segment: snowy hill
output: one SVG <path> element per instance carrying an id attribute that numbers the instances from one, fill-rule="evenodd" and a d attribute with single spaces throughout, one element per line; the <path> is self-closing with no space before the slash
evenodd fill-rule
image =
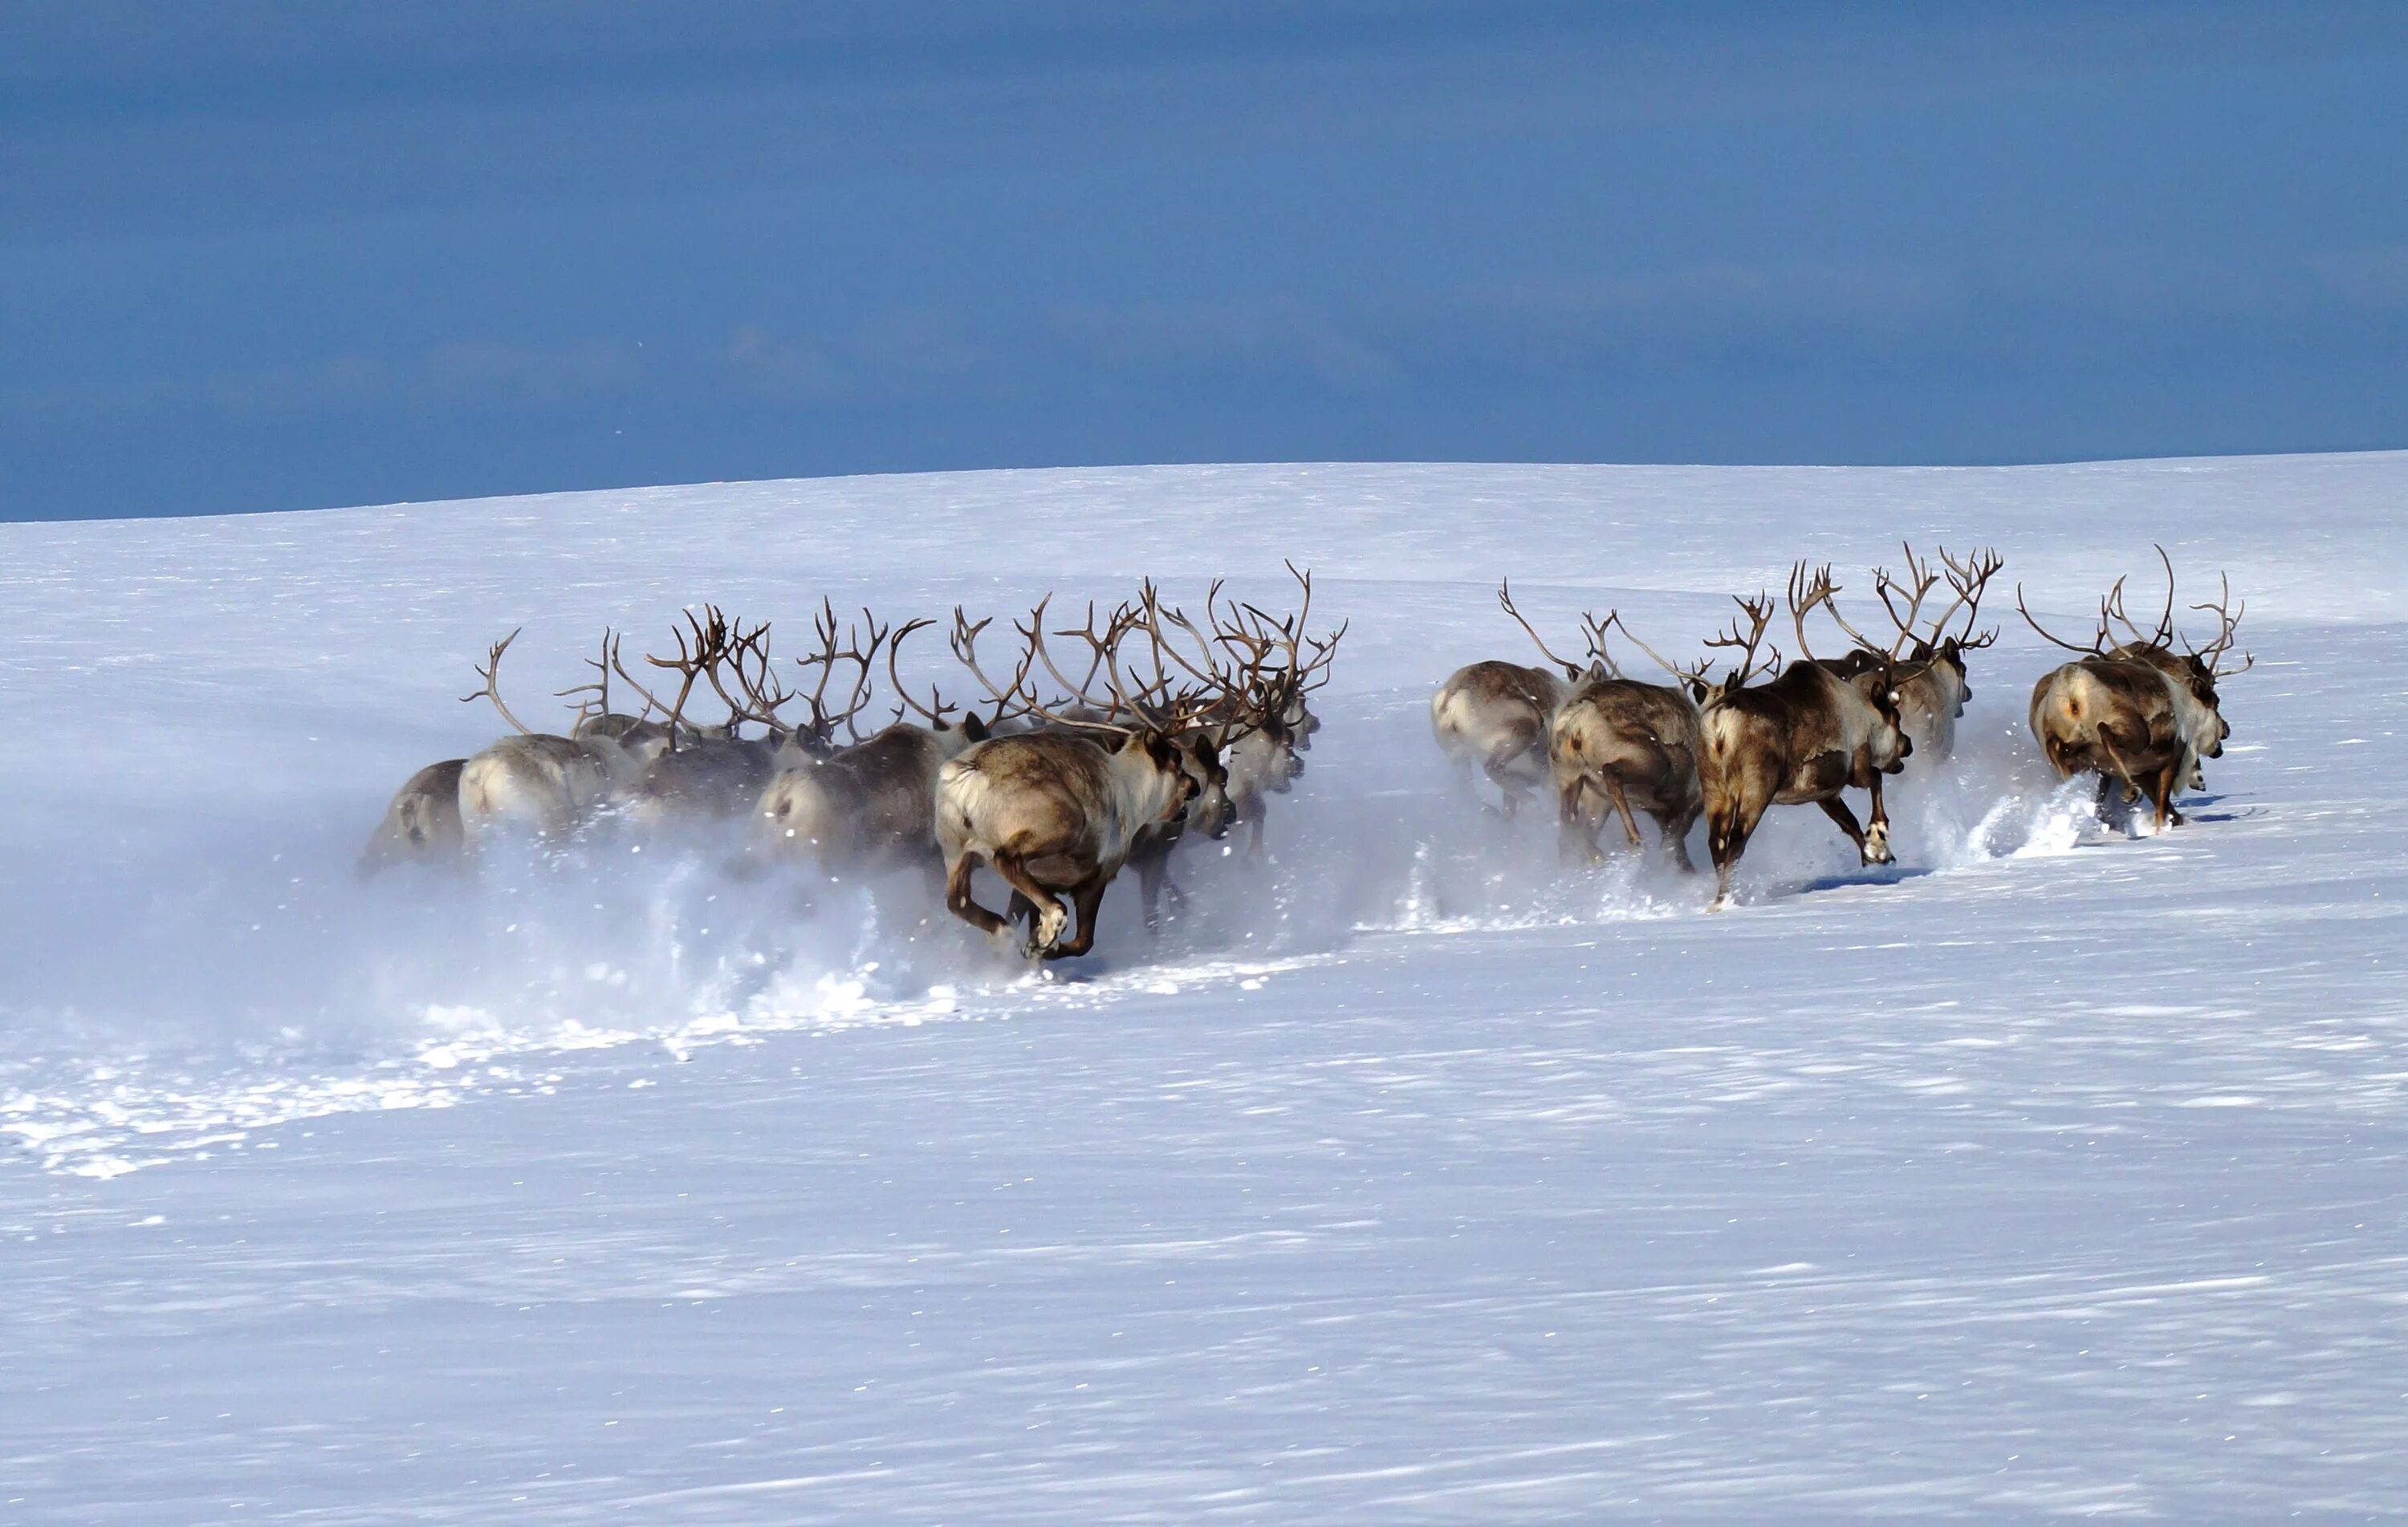
<path id="1" fill-rule="evenodd" d="M 2408 453 L 1964 470 L 1382 465 L 1169 467 L 717 485 L 219 520 L 0 526 L 0 1521 L 1775 1520 L 2129 1513 L 2189 1520 L 2394 1513 L 2408 1488 L 2400 1365 L 2408 1249 L 2398 1193 L 2408 1140 L 2408 839 L 2390 813 L 2407 779 Z M 1309 772 L 1271 817 L 1271 862 L 1182 861 L 1192 913 L 1151 945 L 1116 891 L 1099 959 L 1035 980 L 899 906 L 908 889 L 746 874 L 717 843 L 357 884 L 351 861 L 395 784 L 495 735 L 468 663 L 521 624 L 504 682 L 522 709 L 576 680 L 606 621 L 647 639 L 700 599 L 798 626 L 823 595 L 894 616 L 1112 595 L 1149 573 L 1192 599 L 1213 574 L 1277 598 L 1284 556 L 1314 568 L 1321 610 L 1353 620 Z M 2178 833 L 2111 841 L 2038 761 L 2022 707 L 2051 655 L 1997 592 L 1956 761 L 1894 787 L 1900 878 L 1869 885 L 1819 812 L 1778 810 L 1742 868 L 1741 906 L 1706 916 L 1707 887 L 1650 863 L 1564 870 L 1544 821 L 1502 835 L 1455 801 L 1426 722 L 1429 689 L 1460 662 L 1526 653 L 1493 602 L 1500 574 L 1544 621 L 1607 606 L 1682 650 L 1800 555 L 1864 582 L 1900 541 L 1998 546 L 2037 609 L 2074 623 L 2118 572 L 2144 601 L 2159 540 L 2200 598 L 2229 569 L 2258 667 L 2226 688 L 2234 737 Z"/>

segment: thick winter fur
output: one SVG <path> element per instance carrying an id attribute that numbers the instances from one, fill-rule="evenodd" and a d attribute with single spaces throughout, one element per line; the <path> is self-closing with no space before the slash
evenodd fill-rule
<path id="1" fill-rule="evenodd" d="M 1547 727 L 1567 695 L 1567 682 L 1547 670 L 1489 660 L 1467 665 L 1451 676 L 1432 697 L 1431 719 L 1436 740 L 1468 784 L 1476 767 L 1501 790 L 1503 810 L 1512 816 L 1526 796 L 1550 780 Z"/>
<path id="2" fill-rule="evenodd" d="M 466 848 L 460 804 L 460 780 L 466 760 L 451 760 L 428 765 L 412 775 L 394 798 L 383 820 L 368 842 L 359 867 L 364 877 L 390 863 L 413 860 L 455 861 Z"/>
<path id="3" fill-rule="evenodd" d="M 1684 870 L 1694 868 L 1684 840 L 1704 805 L 1698 764 L 1701 743 L 1698 706 L 1684 690 L 1594 675 L 1579 685 L 1555 714 L 1548 732 L 1548 751 L 1567 848 L 1590 860 L 1600 856 L 1596 837 L 1609 811 L 1619 816 L 1632 849 L 1642 845 L 1633 809 L 1649 814 L 1657 823 L 1666 849 Z"/>
<path id="4" fill-rule="evenodd" d="M 1222 753 L 1226 772 L 1226 792 L 1234 820 L 1246 823 L 1248 857 L 1257 857 L 1263 851 L 1268 795 L 1287 793 L 1306 768 L 1301 753 L 1310 748 L 1309 735 L 1282 721 L 1271 722 L 1243 735 Z M 1306 712 L 1308 721 L 1318 726 Z"/>
<path id="5" fill-rule="evenodd" d="M 935 803 L 939 775 L 944 764 L 987 735 L 976 719 L 934 729 L 901 721 L 822 761 L 796 763 L 780 771 L 758 795 L 758 821 L 772 848 L 839 867 L 883 866 L 936 862 Z"/>
<path id="6" fill-rule="evenodd" d="M 544 735 L 523 735 L 502 738 L 466 762 L 460 775 L 459 807 L 466 836 L 472 843 L 495 831 L 516 826 L 547 837 L 565 836 L 636 778 L 638 769 L 632 756 L 609 737 L 591 735 L 578 739 Z"/>
<path id="7" fill-rule="evenodd" d="M 1713 691 L 1701 706 L 1699 772 L 1712 857 L 1717 873 L 1717 906 L 1727 900 L 1731 875 L 1764 812 L 1772 805 L 1817 804 L 1858 848 L 1862 863 L 1891 863 L 1882 778 L 1900 771 L 1914 745 L 1899 728 L 1897 692 L 1877 682 L 1862 687 L 1815 662 L 1790 664 L 1776 679 L 1759 686 Z M 1869 791 L 1871 804 L 1870 830 L 1860 825 L 1841 796 L 1849 786 Z"/>
<path id="8" fill-rule="evenodd" d="M 2035 736 L 2060 778 L 2089 771 L 2100 777 L 2102 799 L 2113 781 L 2122 783 L 2128 798 L 2145 793 L 2152 803 L 2153 824 L 2158 831 L 2185 821 L 2171 802 L 2175 789 L 2203 783 L 2200 760 L 2220 756 L 2229 729 L 2219 715 L 2213 674 L 2198 662 L 2157 647 L 2129 644 L 2104 657 L 2085 658 L 2054 670 L 2035 684 L 2028 719 Z"/>
<path id="9" fill-rule="evenodd" d="M 1156 733 L 1136 733 L 1115 742 L 1063 730 L 992 738 L 942 765 L 938 781 L 936 833 L 947 864 L 947 900 L 953 912 L 992 936 L 1004 932 L 1007 921 L 971 898 L 971 878 L 977 863 L 986 862 L 1035 908 L 1027 952 L 1048 958 L 1085 954 L 1093 946 L 1096 917 L 1104 891 L 1125 863 L 1140 831 L 1177 816 L 1200 792 L 1181 745 Z M 1074 909 L 1077 932 L 1062 938 Z M 1064 892 L 1072 900 L 1068 911 L 1057 897 Z"/>
<path id="10" fill-rule="evenodd" d="M 573 740 L 600 739 L 614 742 L 638 770 L 666 750 L 670 734 L 668 722 L 614 713 L 608 713 L 581 718 L 571 733 Z M 690 726 L 680 727 L 681 736 L 699 735 L 697 730 Z"/>
<path id="11" fill-rule="evenodd" d="M 473 842 L 494 832 L 515 827 L 545 836 L 564 836 L 609 797 L 615 782 L 613 770 L 595 745 L 552 735 L 535 735 L 504 737 L 466 761 L 460 780 L 460 810 L 466 836 Z"/>
<path id="12" fill-rule="evenodd" d="M 1143 826 L 1133 837 L 1126 862 L 1139 871 L 1142 911 L 1148 930 L 1158 928 L 1161 896 L 1167 886 L 1170 854 L 1192 829 L 1215 841 L 1224 837 L 1238 816 L 1232 776 L 1217 747 L 1218 728 L 1210 733 L 1182 738 L 1179 744 L 1182 768 L 1194 789 L 1186 806 L 1167 820 Z M 1243 739 L 1230 750 L 1232 754 L 1244 746 Z"/>
<path id="13" fill-rule="evenodd" d="M 1893 686 L 1899 697 L 1900 724 L 1913 744 L 1914 754 L 1928 763 L 1942 762 L 1953 755 L 1955 729 L 1971 697 L 1963 645 L 1953 636 L 1935 647 L 1917 641 L 1914 653 L 1892 671 Z M 1881 670 L 1880 655 L 1858 651 L 1831 665 L 1869 693 Z"/>
<path id="14" fill-rule="evenodd" d="M 745 816 L 759 803 L 764 788 L 783 765 L 801 761 L 800 751 L 777 739 L 705 736 L 687 739 L 673 750 L 660 752 L 648 763 L 626 792 L 625 809 L 629 820 L 643 827 L 657 827 L 678 821 L 693 821 Z"/>

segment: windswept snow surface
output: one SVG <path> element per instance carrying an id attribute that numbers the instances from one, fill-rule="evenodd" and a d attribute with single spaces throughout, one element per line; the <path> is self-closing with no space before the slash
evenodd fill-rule
<path id="1" fill-rule="evenodd" d="M 1783 1520 L 2118 1514 L 2189 1522 L 2408 1515 L 2408 997 L 2402 997 L 2408 455 L 1963 470 L 1313 466 L 1039 472 L 695 487 L 223 520 L 0 527 L 0 1522 Z M 822 594 L 892 615 L 1114 594 L 1146 573 L 1192 601 L 1212 573 L 1278 599 L 1283 555 L 1315 568 L 1318 613 L 1353 619 L 1308 775 L 1275 809 L 1269 862 L 1183 857 L 1186 915 L 1151 945 L 1115 891 L 1099 957 L 1032 979 L 924 907 L 917 881 L 850 885 L 751 863 L 729 840 L 636 843 L 605 832 L 561 856 L 498 855 L 473 877 L 352 878 L 356 849 L 403 777 L 494 736 L 490 711 L 456 703 L 485 642 L 524 624 L 503 677 L 523 712 L 570 682 L 606 621 L 647 636 L 703 598 L 797 628 Z M 2184 829 L 2149 840 L 2107 832 L 2041 767 L 2021 716 L 2052 656 L 1997 592 L 1956 760 L 1894 787 L 1901 873 L 1870 880 L 1818 812 L 1780 810 L 1747 858 L 1736 909 L 1656 863 L 1560 868 L 1545 811 L 1507 830 L 1452 797 L 1425 707 L 1447 670 L 1524 645 L 1493 605 L 1498 576 L 1556 630 L 1588 604 L 1684 650 L 1796 555 L 1834 561 L 1857 589 L 1901 539 L 1999 546 L 2038 607 L 2067 621 L 2163 540 L 2197 598 L 2229 567 L 2258 665 L 2227 688 L 2234 737 Z"/>

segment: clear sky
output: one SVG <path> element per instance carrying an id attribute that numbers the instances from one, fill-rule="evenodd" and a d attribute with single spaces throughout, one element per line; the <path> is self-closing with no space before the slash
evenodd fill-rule
<path id="1" fill-rule="evenodd" d="M 1507 0 L 753 4 L 76 2 L 0 8 L 0 519 L 280 508 L 679 480 L 1002 465 L 1332 458 L 1945 463 L 2408 446 L 2408 4 L 1516 4 Z"/>

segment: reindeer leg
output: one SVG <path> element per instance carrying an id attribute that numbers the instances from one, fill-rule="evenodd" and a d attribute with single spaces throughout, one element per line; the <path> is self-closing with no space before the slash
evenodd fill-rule
<path id="1" fill-rule="evenodd" d="M 1027 900 L 1036 912 L 1025 951 L 1034 957 L 1051 949 L 1060 937 L 1069 918 L 1067 910 L 1049 889 L 1033 880 L 1020 856 L 998 852 L 994 859 L 994 866 L 1001 877 Z"/>
<path id="2" fill-rule="evenodd" d="M 1695 807 L 1669 818 L 1657 817 L 1657 822 L 1666 849 L 1684 873 L 1696 873 L 1697 868 L 1686 847 L 1686 837 L 1699 815 L 1699 810 Z"/>
<path id="3" fill-rule="evenodd" d="M 945 899 L 948 909 L 992 938 L 1006 931 L 1010 924 L 976 902 L 971 893 L 971 878 L 979 855 L 966 850 L 947 870 Z"/>
<path id="4" fill-rule="evenodd" d="M 1868 849 L 1866 835 L 1854 814 L 1841 796 L 1835 794 L 1815 802 L 1859 849 L 1861 863 L 1868 864 L 1874 863 Z"/>
<path id="5" fill-rule="evenodd" d="M 1096 936 L 1097 915 L 1102 898 L 1111 877 L 1099 870 L 1087 881 L 1073 890 L 1071 893 L 1076 914 L 1076 931 L 1071 938 L 1046 950 L 1047 959 L 1083 956 L 1092 949 Z"/>
<path id="6" fill-rule="evenodd" d="M 1158 935 L 1160 929 L 1160 904 L 1163 892 L 1168 880 L 1168 854 L 1150 854 L 1137 863 L 1144 924 L 1150 935 Z"/>
<path id="7" fill-rule="evenodd" d="M 1267 802 L 1257 801 L 1247 816 L 1248 839 L 1245 853 L 1249 861 L 1259 860 L 1264 853 L 1267 808 Z"/>
<path id="8" fill-rule="evenodd" d="M 2184 825 L 2185 818 L 2172 806 L 2172 800 L 2182 761 L 2178 756 L 2161 770 L 2151 790 L 2156 830 L 2161 832 L 2169 825 Z"/>
<path id="9" fill-rule="evenodd" d="M 1611 772 L 1601 775 L 1603 787 L 1612 806 L 1618 812 L 1625 826 L 1629 845 L 1634 849 L 1640 849 L 1644 843 L 1620 781 Z"/>
<path id="10" fill-rule="evenodd" d="M 1860 846 L 1866 863 L 1895 863 L 1895 857 L 1889 846 L 1889 821 L 1885 806 L 1882 774 L 1874 771 L 1868 787 L 1870 799 L 1869 825 L 1865 840 Z"/>
<path id="11" fill-rule="evenodd" d="M 1584 797 L 1587 782 L 1584 777 L 1577 777 L 1559 789 L 1559 842 L 1562 857 L 1595 863 L 1602 858 L 1597 846 L 1595 827 L 1587 821 L 1584 806 Z"/>
<path id="12" fill-rule="evenodd" d="M 2106 754 L 2114 778 L 2123 787 L 2123 800 L 2128 806 L 2140 798 L 2142 792 L 2129 768 L 2116 752 L 2112 737 L 2104 726 L 2099 732 L 2100 748 Z M 2161 814 L 2155 824 L 2161 829 L 2164 824 Z M 2102 794 L 2107 787 L 2107 779 L 2102 773 Z"/>

